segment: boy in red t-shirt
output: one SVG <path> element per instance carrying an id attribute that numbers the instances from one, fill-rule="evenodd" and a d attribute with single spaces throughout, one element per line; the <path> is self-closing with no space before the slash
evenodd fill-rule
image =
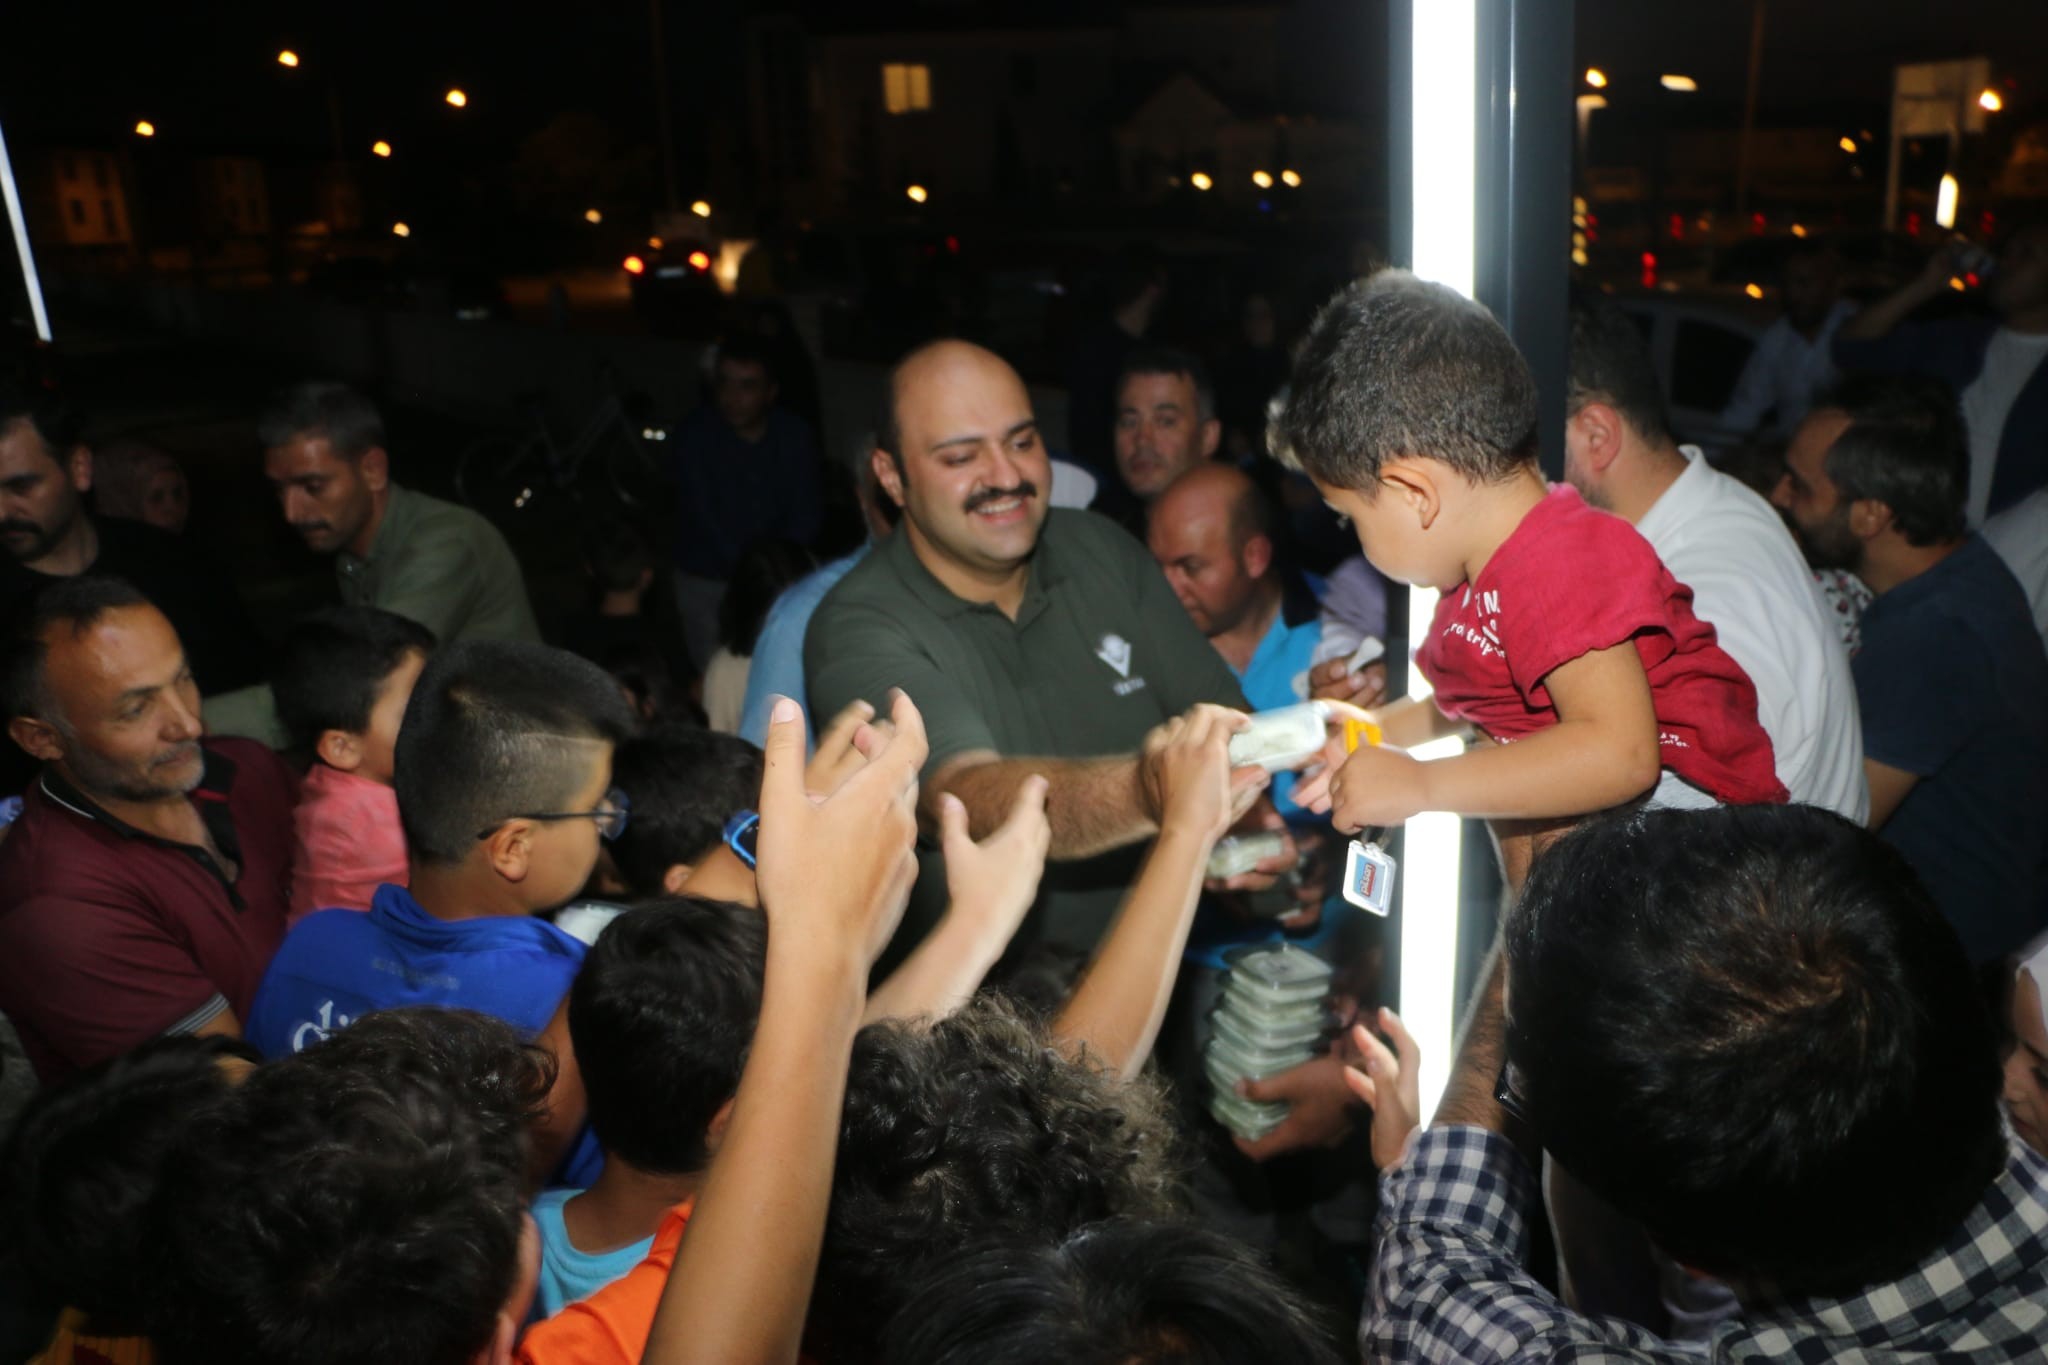
<path id="1" fill-rule="evenodd" d="M 1297 788 L 1296 802 L 1332 814 L 1339 830 L 1394 824 L 1425 810 L 1517 820 L 1567 820 L 1649 795 L 1654 803 L 1679 806 L 1785 801 L 1751 681 L 1691 610 L 1691 596 L 1629 523 L 1586 506 L 1570 487 L 1547 487 L 1536 461 L 1536 393 L 1528 367 L 1505 332 L 1480 304 L 1391 269 L 1347 288 L 1320 312 L 1303 345 L 1277 435 L 1290 457 L 1309 475 L 1330 505 L 1353 522 L 1365 555 L 1383 574 L 1444 594 L 1415 656 L 1436 697 L 1396 703 L 1375 714 L 1389 747 L 1331 752 L 1322 772 Z M 1420 763 L 1400 750 L 1461 730 L 1469 723 L 1492 741 L 1454 758 Z"/>

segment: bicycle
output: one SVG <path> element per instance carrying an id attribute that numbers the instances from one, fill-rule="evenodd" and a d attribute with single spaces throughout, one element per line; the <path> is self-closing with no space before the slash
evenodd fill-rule
<path id="1" fill-rule="evenodd" d="M 669 439 L 668 428 L 634 418 L 617 392 L 607 392 L 569 441 L 557 442 L 536 401 L 526 404 L 529 427 L 524 433 L 487 436 L 458 454 L 453 477 L 459 500 L 496 521 L 524 521 L 549 502 L 563 497 L 579 511 L 596 499 L 626 512 L 643 510 L 662 500 L 665 481 L 651 446 Z"/>

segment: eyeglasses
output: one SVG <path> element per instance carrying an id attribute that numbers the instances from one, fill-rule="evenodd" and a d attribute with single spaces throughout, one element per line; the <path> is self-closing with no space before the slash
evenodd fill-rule
<path id="1" fill-rule="evenodd" d="M 615 787 L 608 790 L 597 808 L 585 811 L 522 813 L 509 816 L 505 820 L 518 819 L 546 822 L 576 819 L 592 819 L 596 821 L 599 835 L 606 842 L 616 840 L 627 827 L 631 808 L 630 800 L 623 790 Z M 476 836 L 479 841 L 488 838 L 506 822 L 500 823 L 482 831 Z"/>
<path id="2" fill-rule="evenodd" d="M 1522 1075 L 1511 1060 L 1504 1060 L 1496 1081 L 1494 1097 L 1509 1117 L 1523 1124 L 1529 1123 Z"/>

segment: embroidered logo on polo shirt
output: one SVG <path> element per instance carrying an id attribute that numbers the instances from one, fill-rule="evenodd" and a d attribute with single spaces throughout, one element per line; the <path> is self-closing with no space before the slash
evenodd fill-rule
<path id="1" fill-rule="evenodd" d="M 1121 677 L 1128 678 L 1132 651 L 1130 643 L 1117 634 L 1112 633 L 1104 636 L 1098 646 L 1097 656 L 1110 666 Z"/>

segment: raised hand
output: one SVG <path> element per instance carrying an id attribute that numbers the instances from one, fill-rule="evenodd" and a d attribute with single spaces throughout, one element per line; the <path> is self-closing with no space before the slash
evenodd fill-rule
<path id="1" fill-rule="evenodd" d="M 949 793 L 940 798 L 939 817 L 951 913 L 965 913 L 1000 933 L 1006 944 L 1035 900 L 1051 841 L 1051 828 L 1045 809 L 1049 784 L 1043 776 L 1030 776 L 1020 786 L 1010 813 L 998 829 L 978 843 L 971 839 L 966 805 Z"/>
<path id="2" fill-rule="evenodd" d="M 893 700 L 891 732 L 868 730 L 863 764 L 838 774 L 835 790 L 820 794 L 808 790 L 801 708 L 786 697 L 775 702 L 765 752 L 756 871 L 761 901 L 770 921 L 771 941 L 800 942 L 856 960 L 862 970 L 877 956 L 898 923 L 916 874 L 915 844 L 918 777 L 929 751 L 921 716 L 907 697 L 898 692 Z M 852 749 L 864 722 L 856 719 L 849 727 L 844 746 Z M 833 726 L 847 722 L 851 708 Z"/>
<path id="3" fill-rule="evenodd" d="M 1395 1012 L 1382 1007 L 1377 1014 L 1380 1027 L 1395 1044 L 1392 1049 L 1362 1023 L 1353 1027 L 1350 1039 L 1363 1058 L 1363 1067 L 1345 1066 L 1343 1079 L 1355 1095 L 1373 1109 L 1371 1140 L 1375 1164 L 1382 1171 L 1397 1163 L 1404 1154 L 1410 1134 L 1419 1127 L 1419 1048 Z"/>

